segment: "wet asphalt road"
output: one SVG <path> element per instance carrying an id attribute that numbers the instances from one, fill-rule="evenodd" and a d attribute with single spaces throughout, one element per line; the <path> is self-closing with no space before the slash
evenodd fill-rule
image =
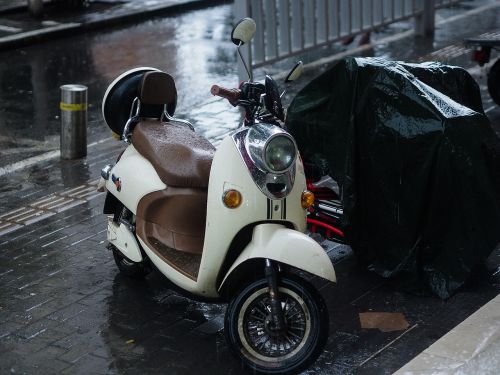
<path id="1" fill-rule="evenodd" d="M 200 303 L 176 294 L 161 275 L 155 272 L 144 281 L 129 280 L 118 273 L 111 254 L 105 250 L 105 217 L 101 213 L 103 195 L 91 193 L 76 206 L 69 204 L 46 220 L 41 220 L 0 237 L 0 373 L 73 374 L 236 374 L 245 373 L 229 352 L 221 331 L 224 306 Z M 221 101 L 212 102 L 207 91 L 213 82 L 232 87 L 236 81 L 233 49 L 227 38 L 230 28 L 230 8 L 223 6 L 100 33 L 58 40 L 0 54 L 0 80 L 1 90 L 0 126 L 2 161 L 49 150 L 58 147 L 58 89 L 64 83 L 84 83 L 90 87 L 90 142 L 110 135 L 100 117 L 100 100 L 106 86 L 115 76 L 132 66 L 153 65 L 173 73 L 177 80 L 179 92 L 179 112 L 193 121 L 200 131 L 215 141 L 236 124 L 239 114 Z M 330 310 L 330 337 L 325 352 L 306 374 L 390 374 L 444 334 L 500 291 L 500 274 L 492 276 L 499 264 L 499 250 L 493 253 L 484 269 L 454 297 L 445 302 L 427 295 L 420 296 L 399 292 L 381 278 L 364 270 L 353 257 L 346 257 L 348 249 L 329 246 L 339 281 L 336 286 L 316 280 Z M 114 160 L 122 147 L 119 143 L 105 142 L 90 149 L 89 156 L 81 161 L 61 162 L 55 159 L 0 178 L 2 211 L 39 202 L 53 193 L 60 194 L 96 181 L 101 166 Z M 369 311 L 403 312 L 410 325 L 408 331 L 384 332 L 360 328 L 358 313 Z M 377 55 L 395 56 L 403 51 L 410 60 L 431 52 L 432 42 L 416 53 L 411 40 L 377 48 Z M 483 86 L 484 103 L 495 129 L 500 127 L 500 109 L 492 106 Z M 464 31 L 449 30 L 455 37 L 438 39 L 436 49 L 459 41 Z M 481 20 L 499 19 L 498 15 L 489 15 Z M 465 54 L 461 59 L 472 68 Z"/>

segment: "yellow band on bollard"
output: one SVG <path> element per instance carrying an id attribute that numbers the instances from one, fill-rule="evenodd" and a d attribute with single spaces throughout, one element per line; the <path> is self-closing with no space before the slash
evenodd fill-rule
<path id="1" fill-rule="evenodd" d="M 87 103 L 75 104 L 60 102 L 60 109 L 66 111 L 83 111 L 87 110 Z"/>

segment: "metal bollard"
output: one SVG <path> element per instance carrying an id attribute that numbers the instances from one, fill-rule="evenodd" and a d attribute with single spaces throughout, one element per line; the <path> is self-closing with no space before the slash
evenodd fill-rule
<path id="1" fill-rule="evenodd" d="M 61 114 L 61 125 L 60 148 L 62 159 L 73 159 L 86 156 L 87 152 L 87 87 L 83 85 L 73 84 L 61 86 L 61 100 L 60 104 Z"/>
<path id="2" fill-rule="evenodd" d="M 38 17 L 42 15 L 43 9 L 43 0 L 28 0 L 28 9 L 31 15 L 35 17 Z"/>

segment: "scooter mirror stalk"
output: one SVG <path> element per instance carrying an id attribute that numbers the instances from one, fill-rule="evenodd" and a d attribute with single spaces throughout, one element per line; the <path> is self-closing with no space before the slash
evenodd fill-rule
<path id="1" fill-rule="evenodd" d="M 285 79 L 285 83 L 287 83 L 292 82 L 296 80 L 302 75 L 303 69 L 303 63 L 302 61 L 298 61 L 294 67 L 291 70 Z"/>
<path id="2" fill-rule="evenodd" d="M 243 63 L 249 79 L 251 82 L 252 77 L 245 61 L 241 53 L 240 48 L 243 44 L 248 43 L 253 37 L 255 33 L 256 29 L 256 24 L 254 20 L 250 18 L 243 18 L 236 24 L 231 33 L 231 39 L 233 43 L 237 46 L 237 51 L 240 58 Z"/>
<path id="3" fill-rule="evenodd" d="M 302 75 L 303 69 L 303 63 L 302 61 L 298 61 L 294 67 L 291 70 L 286 77 L 284 81 L 285 85 L 296 80 Z M 280 94 L 280 99 L 286 93 L 286 89 Z"/>

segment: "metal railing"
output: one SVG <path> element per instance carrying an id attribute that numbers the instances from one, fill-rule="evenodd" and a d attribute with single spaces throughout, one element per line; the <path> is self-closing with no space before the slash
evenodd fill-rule
<path id="1" fill-rule="evenodd" d="M 242 49 L 248 64 L 251 68 L 258 68 L 277 61 L 313 50 L 361 33 L 368 32 L 393 23 L 415 17 L 416 21 L 416 30 L 418 34 L 427 34 L 433 31 L 435 9 L 457 3 L 459 0 L 235 0 L 234 5 L 235 18 L 251 17 L 257 22 L 257 31 L 250 47 Z M 246 78 L 244 71 L 240 67 L 240 78 Z"/>

